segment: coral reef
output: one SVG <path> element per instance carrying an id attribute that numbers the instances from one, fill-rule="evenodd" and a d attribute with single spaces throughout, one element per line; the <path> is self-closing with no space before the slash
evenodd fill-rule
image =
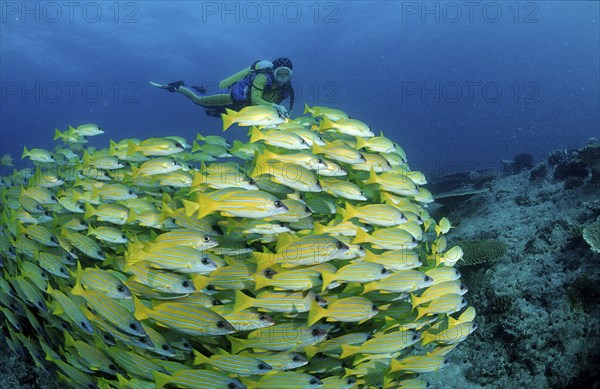
<path id="1" fill-rule="evenodd" d="M 597 253 L 600 253 L 600 218 L 593 223 L 587 226 L 583 230 L 583 237 L 585 241 L 589 244 L 591 250 Z"/>
<path id="2" fill-rule="evenodd" d="M 460 241 L 459 244 L 464 253 L 463 258 L 457 262 L 456 267 L 477 265 L 485 263 L 495 262 L 502 258 L 507 253 L 507 246 L 503 241 L 496 239 L 491 239 L 487 240 L 482 240 Z"/>
<path id="3" fill-rule="evenodd" d="M 548 165 L 544 162 L 542 162 L 538 164 L 532 169 L 531 170 L 529 176 L 529 180 L 535 182 L 539 182 L 546 178 L 548 171 Z"/>

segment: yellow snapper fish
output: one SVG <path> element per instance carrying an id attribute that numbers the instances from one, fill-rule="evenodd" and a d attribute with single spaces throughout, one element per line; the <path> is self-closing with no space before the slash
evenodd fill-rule
<path id="1" fill-rule="evenodd" d="M 228 216 L 254 218 L 262 218 L 287 212 L 288 210 L 284 203 L 271 194 L 267 192 L 256 190 L 251 191 L 242 189 L 226 188 L 206 194 L 197 193 L 197 202 L 183 200 L 187 216 L 191 216 L 196 212 L 197 218 L 200 219 L 217 211 L 221 212 L 221 216 Z"/>
<path id="2" fill-rule="evenodd" d="M 316 106 L 310 107 L 305 103 L 304 114 L 309 113 L 313 116 L 316 117 L 322 116 L 334 121 L 337 121 L 343 119 L 347 119 L 350 117 L 343 111 L 338 109 L 321 106 Z"/>
<path id="3" fill-rule="evenodd" d="M 370 204 L 359 207 L 353 207 L 350 203 L 346 202 L 344 210 L 345 210 L 342 221 L 347 221 L 356 217 L 360 222 L 372 225 L 384 226 L 389 227 L 398 225 L 406 222 L 407 220 L 403 213 L 396 208 L 392 206 L 381 204 Z"/>
<path id="4" fill-rule="evenodd" d="M 274 126 L 286 121 L 286 118 L 279 115 L 278 111 L 269 106 L 263 105 L 256 105 L 252 106 L 248 106 L 243 108 L 237 112 L 230 109 L 226 109 L 226 113 L 222 114 L 221 115 L 223 122 L 223 131 L 227 130 L 231 125 L 236 124 L 240 126 Z"/>
<path id="5" fill-rule="evenodd" d="M 250 131 L 251 135 L 250 139 L 250 143 L 253 143 L 261 141 L 268 145 L 275 146 L 291 150 L 299 150 L 310 149 L 310 145 L 301 137 L 292 132 L 288 132 L 276 129 L 268 129 L 262 130 L 256 127 L 252 127 Z"/>
<path id="6" fill-rule="evenodd" d="M 322 272 L 322 292 L 332 283 L 341 281 L 345 283 L 352 282 L 365 283 L 379 280 L 388 276 L 392 273 L 385 268 L 385 267 L 377 263 L 365 262 L 358 262 L 354 263 L 348 264 L 338 269 L 335 273 L 327 272 Z"/>
<path id="7" fill-rule="evenodd" d="M 134 315 L 139 320 L 144 320 L 151 319 L 161 326 L 170 328 L 184 334 L 200 336 L 205 335 L 223 335 L 235 332 L 234 327 L 221 316 L 209 309 L 196 305 L 174 302 L 166 302 L 156 305 L 152 308 L 146 307 L 141 301 L 134 297 L 135 311 Z"/>
<path id="8" fill-rule="evenodd" d="M 181 387 L 190 388 L 217 388 L 240 389 L 246 389 L 246 386 L 241 383 L 236 379 L 232 378 L 225 374 L 218 371 L 208 370 L 197 370 L 179 370 L 170 375 L 165 374 L 155 371 L 153 373 L 156 389 L 159 389 L 168 384 L 173 384 Z"/>
<path id="9" fill-rule="evenodd" d="M 326 331 L 316 326 L 307 326 L 303 323 L 291 322 L 276 325 L 252 331 L 248 334 L 246 339 L 237 338 L 230 336 L 227 337 L 231 344 L 231 352 L 236 355 L 241 351 L 249 348 L 272 351 L 291 351 L 318 343 L 324 339 L 327 335 Z"/>
<path id="10" fill-rule="evenodd" d="M 341 197 L 346 199 L 364 201 L 368 199 L 365 196 L 363 191 L 356 185 L 350 182 L 333 177 L 329 177 L 327 178 L 321 178 L 319 181 L 322 187 L 325 192 L 337 197 Z"/>
<path id="11" fill-rule="evenodd" d="M 69 131 L 71 131 L 76 134 L 80 136 L 94 136 L 104 134 L 104 130 L 98 125 L 93 123 L 91 123 L 87 124 L 79 125 L 78 127 L 74 128 L 71 126 L 69 126 Z"/>
<path id="12" fill-rule="evenodd" d="M 362 154 L 358 151 L 348 145 L 344 143 L 332 143 L 334 142 L 327 143 L 327 141 L 325 146 L 314 145 L 312 148 L 313 154 L 328 156 L 326 157 L 342 163 L 351 164 L 363 163 L 367 161 Z"/>
<path id="13" fill-rule="evenodd" d="M 328 321 L 347 322 L 363 322 L 376 315 L 379 311 L 376 305 L 364 297 L 354 296 L 351 297 L 341 298 L 328 305 L 327 308 L 323 308 L 317 304 L 313 303 L 309 312 L 307 324 L 310 325 L 314 324 L 322 318 L 327 318 Z"/>
<path id="14" fill-rule="evenodd" d="M 196 350 L 194 350 L 194 365 L 207 364 L 215 367 L 221 370 L 226 371 L 244 376 L 259 374 L 263 374 L 273 369 L 272 367 L 266 363 L 258 359 L 240 355 L 231 355 L 224 352 L 223 354 L 216 354 L 208 357 Z"/>
<path id="15" fill-rule="evenodd" d="M 185 146 L 177 140 L 169 138 L 149 138 L 137 144 L 130 140 L 127 144 L 127 155 L 129 156 L 139 152 L 140 153 L 145 156 L 160 156 L 165 157 L 185 151 Z"/>
<path id="16" fill-rule="evenodd" d="M 57 161 L 55 159 L 49 151 L 42 149 L 33 149 L 29 150 L 25 147 L 22 155 L 22 159 L 27 157 L 31 160 L 36 162 L 45 163 L 52 163 Z"/>
<path id="17" fill-rule="evenodd" d="M 231 146 L 228 141 L 224 138 L 220 136 L 214 135 L 208 135 L 204 136 L 199 133 L 198 132 L 196 139 L 196 140 L 205 142 L 205 143 L 217 145 L 228 148 L 232 147 Z"/>
<path id="18" fill-rule="evenodd" d="M 148 176 L 160 174 L 164 174 L 178 170 L 183 168 L 182 164 L 172 159 L 164 157 L 157 158 L 151 159 L 145 162 L 138 168 L 133 168 L 132 171 L 131 177 L 135 179 L 139 176 Z"/>
<path id="19" fill-rule="evenodd" d="M 359 120 L 355 119 L 339 119 L 335 122 L 331 120 L 326 116 L 321 122 L 319 128 L 321 132 L 331 130 L 345 134 L 362 138 L 370 138 L 375 136 L 371 129 L 363 122 Z"/>
<path id="20" fill-rule="evenodd" d="M 279 154 L 266 150 L 258 155 L 255 161 L 255 166 L 260 167 L 267 166 L 266 164 L 270 161 L 274 160 L 284 164 L 299 165 L 310 170 L 318 170 L 327 169 L 327 165 L 322 158 L 320 158 L 313 154 L 307 151 L 297 151 L 287 154 Z"/>
<path id="21" fill-rule="evenodd" d="M 263 175 L 271 176 L 277 182 L 297 191 L 310 192 L 319 192 L 323 190 L 319 182 L 311 171 L 300 165 L 277 161 L 278 160 L 269 160 L 264 163 L 259 165 L 255 165 L 253 170 L 249 174 L 251 177 L 256 178 Z"/>
<path id="22" fill-rule="evenodd" d="M 383 153 L 392 153 L 396 151 L 396 144 L 392 141 L 381 134 L 381 135 L 377 137 L 365 138 L 357 137 L 356 144 L 356 148 L 357 150 L 365 148 L 370 152 Z"/>

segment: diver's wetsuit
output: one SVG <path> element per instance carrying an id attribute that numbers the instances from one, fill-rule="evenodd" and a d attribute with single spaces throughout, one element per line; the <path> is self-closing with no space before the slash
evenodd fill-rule
<path id="1" fill-rule="evenodd" d="M 250 105 L 265 105 L 280 104 L 283 100 L 289 96 L 289 93 L 285 93 L 284 89 L 279 87 L 273 82 L 268 82 L 266 73 L 256 74 L 251 85 L 250 101 L 234 101 L 228 89 L 219 90 L 215 93 L 208 95 L 198 95 L 188 88 L 184 86 L 179 86 L 178 91 L 190 99 L 196 104 L 204 107 L 208 115 L 215 116 L 225 112 L 225 108 L 237 110 Z"/>

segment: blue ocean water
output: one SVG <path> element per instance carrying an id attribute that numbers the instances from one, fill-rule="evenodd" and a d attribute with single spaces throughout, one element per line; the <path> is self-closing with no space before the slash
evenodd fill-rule
<path id="1" fill-rule="evenodd" d="M 287 56 L 294 62 L 294 86 L 298 97 L 291 116 L 301 115 L 304 104 L 338 107 L 403 145 L 410 162 L 429 176 L 495 166 L 521 152 L 529 152 L 539 161 L 556 148 L 576 148 L 600 132 L 600 42 L 600 4 L 592 1 L 496 2 L 396 2 L 326 1 L 304 2 L 139 1 L 107 2 L 4 1 L 0 3 L 0 154 L 10 153 L 18 159 L 24 147 L 53 148 L 54 129 L 91 122 L 100 124 L 107 132 L 90 143 L 105 148 L 109 139 L 174 135 L 195 138 L 197 130 L 204 134 L 221 134 L 221 120 L 210 117 L 183 96 L 152 88 L 147 81 L 169 82 L 179 80 L 212 88 L 222 79 L 258 60 Z M 233 128 L 226 133 L 229 138 L 245 138 L 245 129 Z"/>

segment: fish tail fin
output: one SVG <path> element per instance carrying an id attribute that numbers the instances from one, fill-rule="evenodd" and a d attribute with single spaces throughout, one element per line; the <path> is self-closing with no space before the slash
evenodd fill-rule
<path id="1" fill-rule="evenodd" d="M 195 170 L 194 170 L 193 174 L 193 178 L 191 186 L 193 188 L 198 186 L 204 183 L 205 179 L 203 173 L 201 173 L 202 171 L 206 171 L 201 169 L 201 171 L 200 172 Z"/>
<path id="2" fill-rule="evenodd" d="M 193 144 L 191 152 L 194 153 L 197 151 L 202 149 L 200 145 L 198 144 L 196 140 L 195 141 L 194 139 Z"/>
<path id="3" fill-rule="evenodd" d="M 223 131 L 226 131 L 233 123 L 236 117 L 237 112 L 233 110 L 227 108 L 225 109 L 226 113 L 221 114 L 221 117 L 223 121 Z"/>
<path id="4" fill-rule="evenodd" d="M 93 216 L 94 216 L 95 210 L 91 204 L 87 202 L 85 204 L 85 209 L 84 220 L 87 220 Z"/>
<path id="5" fill-rule="evenodd" d="M 148 308 L 134 295 L 132 295 L 135 310 L 134 311 L 134 317 L 138 320 L 144 320 L 150 318 L 152 315 L 152 311 Z"/>
<path id="6" fill-rule="evenodd" d="M 204 364 L 208 363 L 210 359 L 198 351 L 194 349 L 193 352 L 195 359 L 194 357 L 193 365 L 197 365 Z"/>
<path id="7" fill-rule="evenodd" d="M 308 313 L 307 324 L 309 326 L 311 326 L 317 322 L 326 315 L 327 311 L 326 309 L 319 306 L 316 302 L 312 301 L 311 303 L 311 307 Z"/>
<path id="8" fill-rule="evenodd" d="M 261 289 L 270 285 L 269 279 L 262 274 L 262 272 L 257 272 L 254 277 L 255 287 L 254 289 L 257 290 Z"/>
<path id="9" fill-rule="evenodd" d="M 333 128 L 335 124 L 333 121 L 326 116 L 324 115 L 322 120 L 319 126 L 319 131 L 322 131 Z"/>
<path id="10" fill-rule="evenodd" d="M 200 219 L 216 211 L 218 206 L 218 203 L 206 195 L 198 192 L 198 196 L 196 205 L 198 206 L 197 215 L 197 219 Z M 203 206 L 199 206 L 200 203 Z"/>
<path id="11" fill-rule="evenodd" d="M 369 184 L 377 183 L 378 179 L 378 177 L 373 167 L 371 167 L 369 177 L 367 181 L 366 182 L 367 186 Z"/>
<path id="12" fill-rule="evenodd" d="M 71 289 L 71 293 L 74 295 L 84 296 L 85 292 L 81 284 L 81 276 L 82 274 L 81 265 L 79 261 L 77 261 L 77 265 L 78 267 L 76 275 L 76 279 L 74 287 Z"/>
<path id="13" fill-rule="evenodd" d="M 30 153 L 28 149 L 24 146 L 24 150 L 23 151 L 21 159 L 22 157 L 22 159 L 30 155 Z"/>
<path id="14" fill-rule="evenodd" d="M 168 375 L 157 371 L 153 371 L 152 374 L 154 378 L 156 389 L 159 389 L 171 382 L 171 376 Z"/>
<path id="15" fill-rule="evenodd" d="M 93 235 L 97 232 L 96 229 L 95 230 L 91 224 L 89 224 L 87 229 L 87 233 L 86 235 L 88 236 Z"/>
<path id="16" fill-rule="evenodd" d="M 303 114 L 312 113 L 312 109 L 309 107 L 307 103 L 305 103 Z"/>
<path id="17" fill-rule="evenodd" d="M 356 144 L 355 149 L 359 150 L 367 146 L 367 141 L 365 138 L 359 137 L 358 136 Z"/>
<path id="18" fill-rule="evenodd" d="M 249 143 L 254 143 L 259 141 L 265 138 L 265 137 L 261 130 L 257 127 L 254 126 L 249 130 L 250 134 L 250 138 Z"/>
<path id="19" fill-rule="evenodd" d="M 310 346 L 305 346 L 304 349 L 305 354 L 310 358 L 308 359 L 312 359 L 313 356 L 318 353 L 318 349 L 316 346 L 308 345 Z"/>
<path id="20" fill-rule="evenodd" d="M 91 157 L 87 150 L 84 150 L 83 153 L 82 162 L 83 160 L 83 168 L 84 168 L 88 167 L 91 161 Z"/>
<path id="21" fill-rule="evenodd" d="M 351 219 L 357 215 L 357 211 L 349 202 L 345 202 L 345 211 L 342 220 L 342 222 L 345 222 Z"/>
<path id="22" fill-rule="evenodd" d="M 319 145 L 315 143 L 314 143 L 312 148 L 312 152 L 315 154 L 326 154 L 326 151 L 324 147 Z"/>
<path id="23" fill-rule="evenodd" d="M 133 141 L 129 140 L 127 142 L 127 151 L 126 155 L 129 156 L 133 155 L 134 154 L 139 150 L 138 145 L 136 145 Z"/>
<path id="24" fill-rule="evenodd" d="M 114 140 L 110 139 L 109 151 L 109 155 L 113 156 L 116 155 L 116 148 L 117 144 Z"/>
<path id="25" fill-rule="evenodd" d="M 59 131 L 58 128 L 55 128 L 55 134 L 53 140 L 56 140 L 63 137 L 64 134 Z"/>
<path id="26" fill-rule="evenodd" d="M 360 346 L 347 345 L 343 345 L 341 346 L 342 352 L 339 358 L 342 359 L 351 356 L 355 354 L 360 351 Z"/>
<path id="27" fill-rule="evenodd" d="M 427 314 L 427 309 L 423 307 L 418 307 L 416 308 L 417 312 L 417 317 L 414 319 L 417 320 L 421 318 Z"/>
<path id="28" fill-rule="evenodd" d="M 324 271 L 322 273 L 321 271 L 322 284 L 322 288 L 321 292 L 324 292 L 327 288 L 335 279 L 335 272 Z"/>
<path id="29" fill-rule="evenodd" d="M 185 212 L 188 217 L 193 215 L 194 213 L 195 212 L 199 210 L 199 206 L 197 202 L 190 201 L 182 198 L 182 202 L 185 209 Z"/>
<path id="30" fill-rule="evenodd" d="M 209 285 L 210 279 L 211 278 L 201 275 L 197 274 L 199 275 L 196 275 L 192 276 L 192 282 L 194 286 L 197 291 L 201 290 L 205 288 Z"/>
<path id="31" fill-rule="evenodd" d="M 233 354 L 237 354 L 241 351 L 247 348 L 243 339 L 240 339 L 232 337 L 228 335 L 226 335 L 227 339 L 230 341 L 231 345 L 231 353 Z"/>
<path id="32" fill-rule="evenodd" d="M 254 305 L 254 299 L 250 297 L 238 290 L 236 290 L 235 293 L 235 301 L 233 309 L 232 313 L 233 312 L 238 312 L 251 307 Z"/>
<path id="33" fill-rule="evenodd" d="M 201 141 L 205 141 L 205 137 L 199 133 L 197 133 L 196 140 Z"/>
<path id="34" fill-rule="evenodd" d="M 138 220 L 138 216 L 136 212 L 132 209 L 130 208 L 128 211 L 128 216 L 126 220 L 126 224 L 130 224 Z"/>
<path id="35" fill-rule="evenodd" d="M 364 284 L 363 285 L 363 292 L 360 294 L 365 294 L 370 292 L 376 289 L 376 281 L 372 282 L 371 282 Z"/>
<path id="36" fill-rule="evenodd" d="M 161 213 L 160 220 L 161 222 L 174 215 L 175 211 L 169 206 L 168 202 L 163 199 L 161 207 Z"/>
<path id="37" fill-rule="evenodd" d="M 424 346 L 434 341 L 436 336 L 433 334 L 427 332 L 423 332 L 421 338 L 422 345 Z"/>
<path id="38" fill-rule="evenodd" d="M 357 226 L 356 230 L 356 234 L 353 240 L 352 239 L 352 244 L 357 244 L 369 242 L 370 238 L 369 234 L 364 230 L 361 228 Z"/>
<path id="39" fill-rule="evenodd" d="M 268 253 L 254 252 L 253 254 L 252 252 L 252 257 L 256 260 L 257 270 L 258 271 L 262 271 L 271 265 L 273 261 L 272 254 Z"/>
<path id="40" fill-rule="evenodd" d="M 315 235 L 319 235 L 323 234 L 326 230 L 328 228 L 324 225 L 317 222 L 314 222 L 313 227 L 313 231 Z"/>
<path id="41" fill-rule="evenodd" d="M 416 307 L 422 303 L 421 299 L 413 294 L 414 293 L 410 293 L 411 304 L 412 306 L 412 311 L 414 311 Z"/>

